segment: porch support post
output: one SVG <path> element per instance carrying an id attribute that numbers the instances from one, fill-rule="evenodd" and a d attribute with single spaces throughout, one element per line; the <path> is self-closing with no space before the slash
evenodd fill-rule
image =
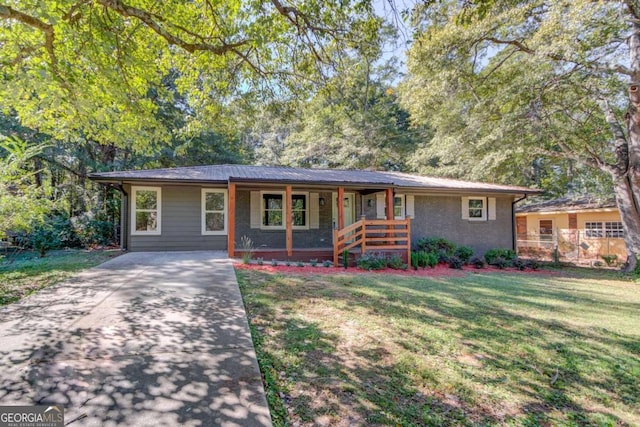
<path id="1" fill-rule="evenodd" d="M 393 189 L 391 188 L 387 188 L 386 191 L 386 202 L 387 220 L 393 220 L 394 218 L 394 202 Z"/>
<path id="2" fill-rule="evenodd" d="M 286 244 L 287 256 L 291 257 L 293 252 L 292 235 L 292 225 L 293 221 L 292 214 L 292 186 L 287 184 L 286 189 L 286 200 L 285 204 L 286 208 Z"/>
<path id="3" fill-rule="evenodd" d="M 341 230 L 345 227 L 344 220 L 344 187 L 338 187 L 337 204 L 338 219 L 338 223 L 337 225 L 339 230 Z"/>
<path id="4" fill-rule="evenodd" d="M 229 183 L 228 188 L 228 210 L 227 214 L 228 216 L 227 221 L 228 253 L 228 257 L 233 258 L 235 255 L 235 227 L 236 205 L 236 183 Z"/>

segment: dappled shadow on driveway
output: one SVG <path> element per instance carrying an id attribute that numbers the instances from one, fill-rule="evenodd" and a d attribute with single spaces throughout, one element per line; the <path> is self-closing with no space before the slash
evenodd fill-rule
<path id="1" fill-rule="evenodd" d="M 231 265 L 225 260 L 214 259 L 208 252 L 184 254 L 153 254 L 146 258 L 122 256 L 98 268 L 0 311 L 1 363 L 4 369 L 0 375 L 0 404 L 58 404 L 64 406 L 66 422 L 75 420 L 71 425 L 108 426 L 112 425 L 197 426 L 217 425 L 242 426 L 270 425 L 270 419 L 241 300 Z"/>

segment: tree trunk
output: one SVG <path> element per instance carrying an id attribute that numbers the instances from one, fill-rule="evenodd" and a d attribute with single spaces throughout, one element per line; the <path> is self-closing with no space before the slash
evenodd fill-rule
<path id="1" fill-rule="evenodd" d="M 627 131 L 626 144 L 616 143 L 616 166 L 612 173 L 616 198 L 625 232 L 625 241 L 627 249 L 627 261 L 624 267 L 625 272 L 635 270 L 640 254 L 640 24 L 636 18 L 632 24 L 632 32 L 628 40 L 630 65 L 632 73 L 629 89 L 629 108 L 626 119 Z M 630 11 L 635 19 L 638 12 L 635 6 L 630 6 Z"/>
<path id="2" fill-rule="evenodd" d="M 625 175 L 623 176 L 614 177 L 614 190 L 618 207 L 625 232 L 624 237 L 627 250 L 627 260 L 622 270 L 629 272 L 635 270 L 640 254 L 640 212 L 638 208 L 637 198 L 640 191 L 638 184 L 634 185 L 630 176 Z"/>

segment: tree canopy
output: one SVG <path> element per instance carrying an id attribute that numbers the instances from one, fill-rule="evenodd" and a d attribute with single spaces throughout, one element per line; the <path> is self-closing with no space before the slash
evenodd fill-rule
<path id="1" fill-rule="evenodd" d="M 403 103 L 417 123 L 431 123 L 435 132 L 434 138 L 422 153 L 425 159 L 435 158 L 452 173 L 486 179 L 511 177 L 530 167 L 532 160 L 544 158 L 556 163 L 566 161 L 588 166 L 608 175 L 613 183 L 627 234 L 627 245 L 632 265 L 640 251 L 640 139 L 636 139 L 633 116 L 636 107 L 632 98 L 630 104 L 626 89 L 630 80 L 632 93 L 640 77 L 640 41 L 638 5 L 633 1 L 546 0 L 484 0 L 465 2 L 443 0 L 439 2 L 429 2 L 415 11 L 414 22 L 416 37 L 409 53 L 409 75 L 403 84 Z"/>

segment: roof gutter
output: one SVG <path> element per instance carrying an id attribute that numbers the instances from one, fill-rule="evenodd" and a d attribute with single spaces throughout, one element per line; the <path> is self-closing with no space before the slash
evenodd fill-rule
<path id="1" fill-rule="evenodd" d="M 526 199 L 528 195 L 527 193 L 524 193 L 524 195 L 518 199 L 517 199 L 512 202 L 511 208 L 512 236 L 512 248 L 516 253 L 517 251 L 517 233 L 516 224 L 515 207 L 516 203 Z"/>

